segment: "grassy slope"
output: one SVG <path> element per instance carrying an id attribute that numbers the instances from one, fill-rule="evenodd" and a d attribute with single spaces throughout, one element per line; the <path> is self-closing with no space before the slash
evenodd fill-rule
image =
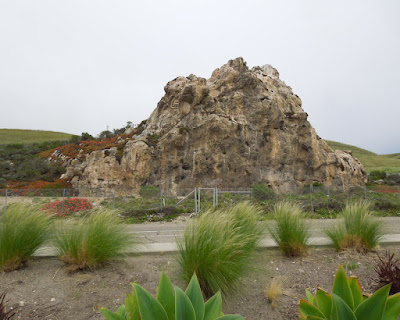
<path id="1" fill-rule="evenodd" d="M 370 151 L 353 146 L 333 141 L 325 140 L 330 147 L 335 150 L 350 150 L 353 152 L 353 156 L 359 159 L 364 166 L 367 172 L 374 170 L 383 170 L 389 173 L 396 173 L 400 172 L 400 154 L 379 155 Z"/>
<path id="2" fill-rule="evenodd" d="M 23 143 L 28 143 L 49 141 L 60 140 L 69 140 L 72 135 L 66 133 L 49 131 L 33 130 L 8 129 L 0 129 L 0 144 Z"/>

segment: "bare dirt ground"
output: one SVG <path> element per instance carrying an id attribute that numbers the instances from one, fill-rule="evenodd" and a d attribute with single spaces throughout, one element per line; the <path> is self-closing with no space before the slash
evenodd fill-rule
<path id="1" fill-rule="evenodd" d="M 185 288 L 185 284 L 179 277 L 178 270 L 173 254 L 143 254 L 129 257 L 119 262 L 115 262 L 96 270 L 69 274 L 64 263 L 56 258 L 35 258 L 22 269 L 8 273 L 0 273 L 0 293 L 6 291 L 8 304 L 19 312 L 15 319 L 46 319 L 50 320 L 77 319 L 104 319 L 98 311 L 98 306 L 103 306 L 114 310 L 124 302 L 126 293 L 133 291 L 129 283 L 135 281 L 154 294 L 158 283 L 161 271 L 165 271 L 175 285 Z M 285 258 L 277 249 L 266 249 L 258 251 L 253 270 L 245 279 L 241 294 L 224 298 L 224 313 L 240 313 L 247 319 L 297 319 L 297 301 L 303 297 L 305 288 L 314 289 L 319 285 L 327 290 L 331 289 L 335 272 L 340 263 L 348 268 L 348 273 L 358 276 L 365 292 L 370 292 L 376 289 L 376 275 L 374 271 L 376 253 L 362 254 L 351 252 L 338 253 L 329 248 L 312 248 L 308 256 L 301 258 Z M 268 302 L 263 291 L 275 276 L 283 279 L 284 294 L 278 298 L 275 308 Z M 400 254 L 400 246 L 390 246 L 391 251 Z M 381 248 L 377 252 L 384 252 L 385 248 Z"/>

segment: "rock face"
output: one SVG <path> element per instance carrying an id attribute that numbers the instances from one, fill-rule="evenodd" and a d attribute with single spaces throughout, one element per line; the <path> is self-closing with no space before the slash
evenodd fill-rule
<path id="1" fill-rule="evenodd" d="M 88 192 L 101 188 L 123 194 L 135 193 L 144 185 L 157 185 L 165 192 L 176 193 L 183 189 L 198 187 L 243 188 L 259 183 L 264 183 L 279 191 L 289 191 L 293 188 L 316 182 L 329 185 L 363 185 L 367 177 L 360 162 L 348 153 L 341 151 L 334 151 L 320 138 L 307 120 L 307 115 L 302 108 L 300 98 L 280 79 L 277 70 L 268 65 L 249 69 L 242 58 L 237 58 L 215 70 L 209 80 L 192 75 L 171 80 L 164 88 L 165 94 L 147 121 L 142 132 L 134 136 L 125 145 L 122 158 L 116 157 L 117 148 L 92 152 L 81 162 L 73 159 L 67 169 L 66 177 L 71 179 L 72 185 Z"/>

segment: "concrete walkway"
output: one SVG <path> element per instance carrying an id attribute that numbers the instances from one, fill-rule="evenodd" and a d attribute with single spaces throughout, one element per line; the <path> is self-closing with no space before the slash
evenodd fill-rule
<path id="1" fill-rule="evenodd" d="M 128 251 L 132 253 L 136 252 L 141 253 L 154 253 L 173 252 L 177 251 L 175 238 L 181 236 L 186 226 L 186 222 L 165 222 L 161 223 L 150 223 L 127 225 L 128 232 L 136 234 L 140 240 L 141 244 L 134 249 Z M 330 239 L 326 237 L 323 231 L 338 222 L 337 220 L 323 219 L 318 220 L 314 219 L 309 219 L 308 224 L 310 225 L 311 237 L 308 243 L 313 246 L 327 246 L 331 244 Z M 385 234 L 380 241 L 380 245 L 387 245 L 400 244 L 400 217 L 388 217 L 382 218 L 383 228 Z M 260 248 L 272 248 L 277 246 L 267 231 L 263 239 L 260 244 Z M 35 256 L 55 256 L 56 253 L 53 247 L 41 247 L 35 254 Z M 259 223 L 267 230 L 267 226 L 273 221 L 263 221 Z"/>

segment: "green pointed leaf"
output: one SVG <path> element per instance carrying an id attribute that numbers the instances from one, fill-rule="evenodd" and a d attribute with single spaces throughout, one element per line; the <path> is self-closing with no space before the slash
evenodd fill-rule
<path id="1" fill-rule="evenodd" d="M 215 320 L 245 320 L 245 318 L 243 316 L 235 314 L 231 315 L 225 315 L 218 318 Z"/>
<path id="2" fill-rule="evenodd" d="M 214 296 L 209 299 L 205 304 L 205 311 L 204 320 L 213 320 L 219 317 L 220 317 L 221 313 L 222 305 L 222 300 L 221 293 L 217 292 Z"/>
<path id="3" fill-rule="evenodd" d="M 176 287 L 175 288 L 175 320 L 196 320 L 196 316 L 194 308 L 189 298 L 180 288 Z"/>
<path id="4" fill-rule="evenodd" d="M 363 301 L 363 295 L 361 286 L 357 277 L 352 276 L 348 278 L 348 280 L 349 286 L 352 293 L 354 305 L 354 311 Z"/>
<path id="5" fill-rule="evenodd" d="M 336 308 L 337 312 L 337 317 L 338 319 L 349 320 L 357 320 L 357 317 L 356 317 L 354 313 L 344 300 L 341 297 L 336 294 L 332 293 L 332 295 L 334 303 L 334 308 Z M 361 318 L 358 318 L 363 320 L 365 320 Z"/>
<path id="6" fill-rule="evenodd" d="M 158 300 L 157 300 L 148 292 L 138 284 L 134 284 L 134 289 L 138 300 L 141 318 L 143 320 L 168 320 L 168 317 L 164 309 Z"/>
<path id="7" fill-rule="evenodd" d="M 349 286 L 345 272 L 345 271 L 342 265 L 339 265 L 335 278 L 332 291 L 334 293 L 343 299 L 344 302 L 349 306 L 351 310 L 354 310 L 354 303 L 352 293 Z"/>
<path id="8" fill-rule="evenodd" d="M 356 310 L 355 309 L 355 314 L 358 319 L 367 320 L 373 320 L 382 319 L 385 309 L 386 304 L 390 289 L 390 284 L 383 287 L 378 290 L 371 296 L 358 306 Z"/>
<path id="9" fill-rule="evenodd" d="M 139 319 L 140 315 L 139 308 L 138 299 L 137 301 L 137 296 L 135 293 L 135 291 L 133 291 L 132 295 L 128 294 L 125 300 L 126 315 L 126 319 L 129 320 L 135 320 Z"/>
<path id="10" fill-rule="evenodd" d="M 174 290 L 171 283 L 170 279 L 166 276 L 164 272 L 163 273 L 162 271 L 159 285 L 157 289 L 157 299 L 161 304 L 166 312 L 169 320 L 174 320 L 175 318 L 175 299 Z"/>
<path id="11" fill-rule="evenodd" d="M 196 274 L 193 274 L 193 275 L 185 292 L 189 298 L 195 310 L 196 318 L 202 320 L 204 317 L 205 309 L 205 305 L 199 283 Z"/>
<path id="12" fill-rule="evenodd" d="M 100 313 L 108 320 L 125 320 L 125 317 L 124 317 L 119 314 L 115 312 L 113 312 L 105 308 L 99 308 Z"/>
<path id="13" fill-rule="evenodd" d="M 126 310 L 124 305 L 120 306 L 117 310 L 117 313 L 125 318 L 126 316 Z"/>
<path id="14" fill-rule="evenodd" d="M 325 320 L 328 318 L 323 318 L 315 316 L 310 315 L 309 317 L 308 315 L 306 319 L 309 320 Z"/>
<path id="15" fill-rule="evenodd" d="M 316 316 L 323 318 L 325 317 L 323 313 L 315 306 L 309 302 L 305 300 L 300 300 L 299 303 L 299 309 L 302 316 L 306 318 L 307 317 L 311 315 Z"/>
<path id="16" fill-rule="evenodd" d="M 400 315 L 400 292 L 388 297 L 387 301 L 386 306 L 382 320 L 397 320 Z"/>
<path id="17" fill-rule="evenodd" d="M 316 305 L 320 311 L 324 314 L 325 318 L 329 319 L 331 317 L 333 305 L 333 299 L 331 295 L 323 290 L 319 288 L 318 288 L 315 296 L 316 304 Z"/>
<path id="18" fill-rule="evenodd" d="M 314 297 L 311 292 L 307 289 L 305 289 L 305 290 L 307 301 L 313 304 L 314 304 Z"/>

